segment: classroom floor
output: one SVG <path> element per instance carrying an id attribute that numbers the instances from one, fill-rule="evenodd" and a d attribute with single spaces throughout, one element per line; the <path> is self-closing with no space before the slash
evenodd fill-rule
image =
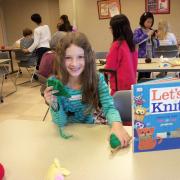
<path id="1" fill-rule="evenodd" d="M 33 120 L 42 121 L 43 118 L 47 110 L 48 106 L 44 103 L 44 99 L 41 97 L 40 92 L 40 87 L 37 82 L 32 83 L 28 82 L 24 84 L 22 84 L 17 86 L 17 91 L 14 93 L 8 96 L 3 98 L 4 102 L 0 104 L 0 121 L 7 120 L 16 120 L 14 119 L 23 120 Z M 14 86 L 12 83 L 9 78 L 5 80 L 3 88 L 3 95 L 5 96 L 9 93 L 15 90 Z M 17 83 L 19 84 L 25 81 L 30 80 L 28 73 L 24 70 L 23 69 L 23 74 L 19 77 Z M 45 120 L 51 120 L 50 114 L 49 112 Z M 11 75 L 11 76 L 14 80 L 14 78 L 16 74 Z"/>

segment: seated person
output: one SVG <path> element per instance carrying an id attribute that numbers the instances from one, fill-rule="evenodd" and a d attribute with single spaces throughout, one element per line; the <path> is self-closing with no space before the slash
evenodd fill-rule
<path id="1" fill-rule="evenodd" d="M 177 45 L 177 41 L 175 36 L 174 33 L 170 32 L 170 26 L 168 22 L 164 20 L 161 20 L 158 25 L 158 30 L 157 34 L 160 44 L 160 46 L 173 45 Z"/>
<path id="2" fill-rule="evenodd" d="M 176 36 L 170 31 L 170 27 L 169 23 L 165 20 L 161 20 L 160 22 L 159 20 L 158 27 L 157 36 L 159 40 L 160 46 L 166 46 L 177 45 L 177 43 Z M 167 74 L 167 72 L 161 72 L 155 77 L 160 78 L 165 77 Z"/>
<path id="3" fill-rule="evenodd" d="M 16 50 L 15 51 L 16 58 L 19 62 L 20 60 L 19 65 L 22 66 L 33 66 L 37 64 L 37 58 L 36 53 L 35 51 L 30 53 L 25 53 L 22 51 L 20 51 L 25 48 L 27 48 L 31 46 L 31 45 L 34 41 L 32 37 L 32 30 L 28 28 L 27 28 L 23 30 L 23 38 L 20 39 L 20 48 L 21 50 Z"/>
<path id="4" fill-rule="evenodd" d="M 47 78 L 53 74 L 53 63 L 56 56 L 56 55 L 55 51 L 51 50 L 52 51 L 48 51 L 45 53 L 44 54 L 42 57 L 40 64 L 38 73 L 44 77 Z"/>
<path id="5" fill-rule="evenodd" d="M 66 33 L 61 31 L 57 31 L 52 37 L 50 43 L 50 45 L 51 51 L 47 51 L 42 57 L 40 64 L 38 73 L 43 76 L 47 78 L 52 75 L 54 74 L 53 69 L 53 63 L 56 57 L 56 53 L 55 50 L 58 43 L 62 38 L 63 37 L 64 37 Z"/>

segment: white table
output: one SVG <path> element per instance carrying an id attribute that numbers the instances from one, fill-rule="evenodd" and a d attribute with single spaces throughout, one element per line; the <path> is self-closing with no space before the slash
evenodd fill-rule
<path id="1" fill-rule="evenodd" d="M 161 66 L 161 62 L 159 58 L 152 58 L 152 62 L 150 63 L 145 63 L 145 59 L 143 57 L 142 59 L 138 59 L 138 63 L 137 72 L 179 72 L 180 70 L 180 65 L 178 66 L 167 66 L 163 67 Z M 180 58 L 177 58 L 175 59 L 180 61 Z"/>
<path id="2" fill-rule="evenodd" d="M 180 70 L 180 65 L 178 66 L 177 66 L 161 67 L 160 64 L 160 59 L 158 58 L 152 58 L 152 62 L 150 63 L 145 63 L 145 59 L 143 58 L 142 58 L 138 59 L 137 73 L 138 72 L 179 72 Z M 100 64 L 98 59 L 96 65 L 97 66 L 97 70 L 102 69 L 106 66 L 101 64 Z M 175 58 L 178 60 L 180 60 L 180 58 Z M 103 58 L 102 60 L 104 60 Z"/>
<path id="3" fill-rule="evenodd" d="M 66 128 L 66 131 L 71 133 L 75 136 L 67 141 L 59 137 L 57 128 L 54 124 L 50 122 L 18 120 L 0 120 L 0 162 L 5 166 L 6 172 L 6 180 L 43 180 L 49 166 L 56 156 L 59 160 L 61 165 L 71 171 L 71 175 L 65 178 L 65 180 L 180 180 L 180 150 L 174 150 L 157 152 L 153 152 L 133 154 L 132 151 L 132 145 L 129 147 L 119 151 L 113 155 L 110 153 L 107 139 L 109 127 L 102 125 L 87 125 L 77 124 L 71 125 Z M 127 127 L 127 129 L 131 134 L 131 127 Z"/>

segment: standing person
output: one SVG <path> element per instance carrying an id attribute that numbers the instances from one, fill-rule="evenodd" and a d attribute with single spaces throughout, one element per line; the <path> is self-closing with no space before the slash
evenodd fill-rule
<path id="1" fill-rule="evenodd" d="M 146 12 L 142 14 L 140 18 L 140 23 L 139 21 L 140 27 L 136 29 L 135 28 L 134 34 L 134 38 L 133 36 L 134 42 L 138 47 L 138 57 L 141 58 L 153 58 L 154 56 L 154 47 L 155 49 L 158 45 L 158 40 L 154 37 L 155 32 L 152 28 L 152 27 L 154 23 L 154 17 L 152 13 L 150 12 Z M 142 78 L 150 78 L 150 72 L 140 72 L 138 78 L 139 81 Z"/>
<path id="2" fill-rule="evenodd" d="M 62 38 L 57 49 L 58 58 L 56 60 L 56 67 L 57 77 L 53 77 L 60 80 L 63 84 L 65 89 L 70 96 L 70 98 L 62 96 L 54 96 L 52 91 L 53 87 L 47 87 L 44 92 L 44 96 L 46 101 L 51 107 L 51 112 L 53 121 L 60 127 L 60 129 L 69 123 L 73 122 L 78 123 L 94 123 L 93 113 L 98 107 L 99 102 L 100 102 L 105 115 L 111 127 L 111 133 L 114 133 L 121 140 L 122 147 L 126 147 L 128 145 L 131 138 L 130 137 L 124 128 L 121 122 L 121 119 L 117 110 L 115 109 L 112 98 L 109 94 L 107 85 L 102 74 L 98 74 L 96 69 L 95 56 L 93 52 L 90 44 L 87 38 L 83 33 L 75 32 L 70 32 Z M 56 107 L 52 106 L 53 102 L 57 102 Z"/>
<path id="3" fill-rule="evenodd" d="M 171 32 L 170 31 L 170 27 L 168 22 L 164 20 L 161 20 L 158 24 L 158 29 L 157 36 L 159 40 L 160 46 L 167 45 L 177 45 L 177 41 L 175 35 Z"/>
<path id="4" fill-rule="evenodd" d="M 28 49 L 24 49 L 24 52 L 31 52 L 35 50 L 36 48 L 36 52 L 38 57 L 37 66 L 37 70 L 40 63 L 42 56 L 46 51 L 50 50 L 50 47 L 49 42 L 51 39 L 51 35 L 50 30 L 48 25 L 43 25 L 42 23 L 42 19 L 40 15 L 36 13 L 31 16 L 31 20 L 37 24 L 37 26 L 34 30 L 34 42 Z"/>
<path id="5" fill-rule="evenodd" d="M 136 77 L 137 65 L 138 55 L 136 49 L 135 51 L 135 46 L 133 42 L 133 33 L 131 29 L 129 20 L 128 19 L 125 15 L 121 14 L 122 15 L 117 15 L 112 17 L 110 21 L 110 27 L 112 32 L 113 38 L 113 42 L 110 49 L 109 54 L 108 52 L 105 68 L 109 69 L 116 70 L 117 74 L 118 88 L 118 90 L 129 90 L 131 89 L 131 85 L 136 83 Z M 110 81 L 111 95 L 113 95 L 114 94 L 116 89 L 115 79 L 114 75 L 110 75 Z"/>

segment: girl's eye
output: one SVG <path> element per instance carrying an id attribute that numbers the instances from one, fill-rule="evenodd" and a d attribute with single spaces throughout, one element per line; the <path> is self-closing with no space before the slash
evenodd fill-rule
<path id="1" fill-rule="evenodd" d="M 72 58 L 70 57 L 67 56 L 67 57 L 64 58 L 67 59 L 67 60 Z"/>
<path id="2" fill-rule="evenodd" d="M 84 59 L 84 56 L 79 56 L 79 59 Z"/>

